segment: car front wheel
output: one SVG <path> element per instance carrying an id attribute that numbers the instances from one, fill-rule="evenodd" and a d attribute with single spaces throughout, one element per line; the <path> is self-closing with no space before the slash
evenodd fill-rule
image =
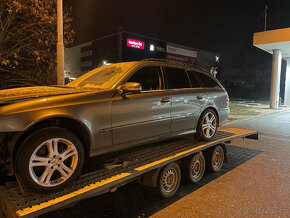
<path id="1" fill-rule="evenodd" d="M 15 163 L 16 169 L 16 174 L 20 183 L 32 192 L 46 193 L 56 191 L 67 185 L 79 176 L 83 164 L 84 154 L 82 145 L 79 139 L 66 129 L 58 128 L 52 128 L 50 129 L 45 129 L 35 132 L 26 139 L 17 152 Z"/>

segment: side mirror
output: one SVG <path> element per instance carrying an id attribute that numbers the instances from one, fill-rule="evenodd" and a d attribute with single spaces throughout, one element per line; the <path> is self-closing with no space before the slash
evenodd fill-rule
<path id="1" fill-rule="evenodd" d="M 136 94 L 141 93 L 142 88 L 141 87 L 140 83 L 130 82 L 128 82 L 123 85 L 119 86 L 117 89 L 120 95 L 132 94 Z"/>

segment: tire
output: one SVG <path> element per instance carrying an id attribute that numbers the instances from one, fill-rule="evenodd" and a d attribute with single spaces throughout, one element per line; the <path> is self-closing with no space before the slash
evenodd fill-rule
<path id="1" fill-rule="evenodd" d="M 48 128 L 37 131 L 32 134 L 25 140 L 16 153 L 15 166 L 16 175 L 20 183 L 30 191 L 40 193 L 48 193 L 58 191 L 76 179 L 80 174 L 84 159 L 84 152 L 83 147 L 79 139 L 73 134 L 66 129 L 53 127 L 55 128 Z"/>
<path id="2" fill-rule="evenodd" d="M 164 198 L 168 198 L 173 196 L 177 191 L 179 187 L 181 178 L 181 173 L 179 165 L 175 163 L 170 163 L 163 169 L 159 175 L 158 184 L 158 189 L 160 193 Z"/>
<path id="3" fill-rule="evenodd" d="M 195 135 L 198 140 L 208 141 L 212 140 L 215 135 L 217 131 L 218 123 L 218 118 L 216 112 L 212 109 L 208 108 L 201 114 L 197 127 L 197 131 L 196 135 Z"/>
<path id="4" fill-rule="evenodd" d="M 224 161 L 225 155 L 223 147 L 219 145 L 218 145 L 215 147 L 207 150 L 206 155 L 206 162 L 208 171 L 213 172 L 218 172 L 222 168 Z"/>
<path id="5" fill-rule="evenodd" d="M 202 152 L 200 152 L 195 154 L 194 154 L 192 158 L 190 158 L 185 167 L 186 171 L 186 179 L 192 183 L 197 183 L 203 178 L 205 170 L 206 165 L 204 156 L 203 156 Z"/>

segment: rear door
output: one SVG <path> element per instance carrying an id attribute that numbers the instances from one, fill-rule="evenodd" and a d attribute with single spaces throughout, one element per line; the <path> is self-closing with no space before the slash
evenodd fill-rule
<path id="1" fill-rule="evenodd" d="M 123 98 L 120 96 L 114 97 L 112 104 L 112 119 L 113 141 L 113 145 L 128 143 L 132 143 L 149 140 L 155 137 L 159 137 L 170 133 L 170 113 L 171 105 L 169 92 L 164 89 L 164 82 L 160 66 L 147 66 L 149 67 L 144 67 L 136 71 L 126 82 L 137 82 L 141 84 L 142 88 L 142 92 L 139 94 L 130 94 Z"/>
<path id="2" fill-rule="evenodd" d="M 185 70 L 180 68 L 167 67 L 163 67 L 164 72 L 166 76 L 167 84 L 167 88 L 169 89 L 171 96 L 172 102 L 171 119 L 172 117 L 171 131 L 172 133 L 183 132 L 190 130 L 195 130 L 198 120 L 198 116 L 203 105 L 206 100 L 206 92 L 194 78 L 194 77 L 189 76 Z"/>
<path id="3" fill-rule="evenodd" d="M 228 96 L 226 92 L 222 86 L 213 78 L 210 76 L 203 73 L 198 72 L 194 72 L 194 73 L 197 78 L 201 83 L 201 84 L 206 90 L 208 94 L 208 104 L 214 106 L 217 110 L 219 118 L 219 123 L 221 124 L 225 122 L 227 118 L 229 113 L 229 109 L 227 101 L 228 101 Z"/>

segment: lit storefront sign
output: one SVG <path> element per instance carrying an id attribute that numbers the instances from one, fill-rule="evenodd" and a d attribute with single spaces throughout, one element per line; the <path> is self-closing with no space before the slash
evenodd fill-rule
<path id="1" fill-rule="evenodd" d="M 146 44 L 142 41 L 132 39 L 128 38 L 127 39 L 127 47 L 131 47 L 139 49 L 144 49 L 145 45 Z"/>

